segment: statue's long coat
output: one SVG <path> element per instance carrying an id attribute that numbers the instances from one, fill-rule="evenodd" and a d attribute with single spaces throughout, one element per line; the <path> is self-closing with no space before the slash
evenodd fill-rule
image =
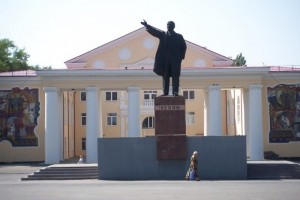
<path id="1" fill-rule="evenodd" d="M 155 28 L 147 24 L 146 29 L 149 33 L 155 37 L 159 38 L 159 45 L 155 56 L 155 60 L 154 67 L 153 71 L 157 74 L 161 76 L 166 76 L 171 77 L 180 76 L 181 66 L 181 62 L 185 57 L 186 47 L 187 49 L 186 44 L 184 39 L 182 35 L 174 32 L 174 37 L 175 37 L 172 41 L 172 42 L 167 43 L 167 32 L 162 31 Z M 171 64 L 171 70 L 170 72 L 167 68 L 167 63 Z"/>

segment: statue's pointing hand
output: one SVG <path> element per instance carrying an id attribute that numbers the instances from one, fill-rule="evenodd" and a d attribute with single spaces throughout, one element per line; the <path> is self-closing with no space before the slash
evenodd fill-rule
<path id="1" fill-rule="evenodd" d="M 148 24 L 147 23 L 144 19 L 141 23 L 143 25 L 144 25 L 146 28 Z"/>

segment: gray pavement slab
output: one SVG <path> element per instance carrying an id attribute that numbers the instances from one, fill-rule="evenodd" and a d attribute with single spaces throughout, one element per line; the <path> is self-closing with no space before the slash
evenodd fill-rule
<path id="1" fill-rule="evenodd" d="M 24 199 L 37 200 L 44 199 L 42 200 L 73 199 L 71 200 L 83 199 L 132 200 L 139 199 L 154 200 L 195 199 L 220 199 L 224 200 L 247 199 L 251 200 L 262 199 L 280 199 L 299 200 L 300 194 L 300 180 L 277 180 L 233 181 L 201 181 L 197 182 L 185 181 L 114 181 L 92 180 L 51 181 L 21 181 L 21 177 L 25 177 L 29 174 L 39 170 L 43 166 L 35 166 L 25 165 L 21 166 L 11 165 L 0 165 L 0 200 L 11 200 Z"/>

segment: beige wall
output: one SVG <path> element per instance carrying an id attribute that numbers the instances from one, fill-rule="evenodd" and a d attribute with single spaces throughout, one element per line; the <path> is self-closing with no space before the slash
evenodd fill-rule
<path id="1" fill-rule="evenodd" d="M 111 90 L 109 91 L 101 91 L 100 96 L 101 97 L 102 123 L 103 137 L 113 138 L 116 137 L 121 137 L 121 128 L 120 109 L 120 91 Z M 117 125 L 108 125 L 107 123 L 107 119 L 108 113 L 116 113 L 117 115 Z M 118 96 L 117 100 L 110 101 L 106 101 L 106 92 L 117 92 L 117 96 Z"/>
<path id="2" fill-rule="evenodd" d="M 85 101 L 81 101 L 81 93 L 80 91 L 76 91 L 75 94 L 75 101 L 74 105 L 75 109 L 75 156 L 85 156 L 86 152 L 85 150 L 82 150 L 82 138 L 86 138 L 86 126 L 82 125 L 81 122 L 81 113 L 86 113 L 86 103 Z"/>
<path id="3" fill-rule="evenodd" d="M 190 125 L 187 125 L 186 128 L 186 134 L 189 136 L 200 135 L 204 135 L 204 95 L 203 91 L 198 89 L 199 90 L 194 90 L 195 92 L 195 99 L 187 99 L 186 102 L 186 113 L 190 112 L 194 112 L 195 114 L 195 123 Z"/>

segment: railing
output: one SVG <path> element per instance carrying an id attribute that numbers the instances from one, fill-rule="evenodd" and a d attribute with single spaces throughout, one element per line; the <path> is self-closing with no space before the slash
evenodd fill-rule
<path id="1" fill-rule="evenodd" d="M 144 106 L 150 106 L 148 107 L 154 106 L 154 99 L 145 99 L 143 105 Z"/>
<path id="2" fill-rule="evenodd" d="M 296 66 L 297 65 L 293 66 L 271 66 L 270 71 L 300 71 L 300 66 Z"/>

